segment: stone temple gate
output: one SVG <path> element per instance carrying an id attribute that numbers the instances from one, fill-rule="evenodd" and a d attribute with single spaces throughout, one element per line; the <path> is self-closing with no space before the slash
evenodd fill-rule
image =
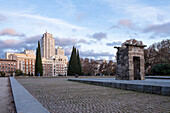
<path id="1" fill-rule="evenodd" d="M 144 55 L 144 47 L 146 47 L 146 45 L 143 45 L 142 41 L 138 41 L 134 39 L 130 39 L 132 40 L 128 40 L 122 44 L 122 47 L 113 47 L 118 49 L 117 54 L 117 61 L 116 78 L 118 80 L 143 80 L 145 79 L 145 75 L 144 62 L 145 64 Z"/>

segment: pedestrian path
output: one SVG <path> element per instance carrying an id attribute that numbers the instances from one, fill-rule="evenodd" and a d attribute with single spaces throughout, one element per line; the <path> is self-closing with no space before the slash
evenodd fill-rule
<path id="1" fill-rule="evenodd" d="M 12 102 L 13 100 L 12 95 L 10 89 L 11 91 L 8 78 L 0 78 L 0 113 L 11 113 L 15 112 L 14 108 L 14 104 Z"/>

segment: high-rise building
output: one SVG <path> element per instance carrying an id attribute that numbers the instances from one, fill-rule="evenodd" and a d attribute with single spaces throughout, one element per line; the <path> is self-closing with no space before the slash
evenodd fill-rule
<path id="1" fill-rule="evenodd" d="M 55 56 L 55 40 L 52 35 L 52 34 L 45 32 L 47 33 L 44 33 L 42 38 L 41 39 L 40 44 L 41 42 L 40 46 L 41 44 L 41 56 L 47 58 L 47 59 L 53 57 L 51 56 Z"/>
<path id="2" fill-rule="evenodd" d="M 52 35 L 52 34 L 45 32 L 47 33 L 44 33 L 42 38 L 41 41 L 40 45 L 41 47 L 41 54 L 42 58 L 43 70 L 44 76 L 54 76 L 63 75 L 67 76 L 67 65 L 68 59 L 66 55 L 65 57 L 65 53 L 63 48 L 61 47 L 57 47 L 59 48 L 55 49 L 55 40 Z"/>

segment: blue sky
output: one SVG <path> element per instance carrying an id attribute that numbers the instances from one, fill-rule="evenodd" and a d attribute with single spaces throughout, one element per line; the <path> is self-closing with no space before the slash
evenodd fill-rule
<path id="1" fill-rule="evenodd" d="M 148 46 L 156 42 L 159 42 L 166 39 L 170 39 L 170 13 L 169 15 L 170 7 L 170 0 L 0 0 L 0 49 L 0 57 L 4 59 L 4 52 L 20 52 L 25 49 L 29 49 L 34 50 L 37 46 L 37 42 L 42 36 L 46 31 L 53 34 L 53 35 L 56 40 L 56 49 L 58 45 L 64 48 L 67 56 L 69 56 L 73 45 L 75 46 L 80 50 L 80 54 L 83 58 L 87 57 L 95 59 L 110 59 L 114 60 L 117 50 L 112 47 L 116 46 L 120 46 L 124 42 L 129 39 L 134 38 L 141 41 Z"/>

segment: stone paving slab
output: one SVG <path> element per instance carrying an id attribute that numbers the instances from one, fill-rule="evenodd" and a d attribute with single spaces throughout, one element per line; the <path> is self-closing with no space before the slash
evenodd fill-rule
<path id="1" fill-rule="evenodd" d="M 113 78 L 92 78 L 94 79 L 88 78 L 84 79 L 76 78 L 71 78 L 73 79 L 68 79 L 69 81 L 73 81 L 85 83 L 96 85 L 104 86 L 109 87 L 123 89 L 136 91 L 140 92 L 149 93 L 157 94 L 161 95 L 165 95 L 170 96 L 170 80 L 158 79 L 153 79 L 137 80 L 116 80 Z"/>
<path id="2" fill-rule="evenodd" d="M 49 113 L 47 109 L 40 104 L 38 100 L 37 100 L 22 86 L 15 78 L 11 77 L 10 78 L 10 79 L 12 90 L 13 95 L 16 108 L 17 113 Z"/>

